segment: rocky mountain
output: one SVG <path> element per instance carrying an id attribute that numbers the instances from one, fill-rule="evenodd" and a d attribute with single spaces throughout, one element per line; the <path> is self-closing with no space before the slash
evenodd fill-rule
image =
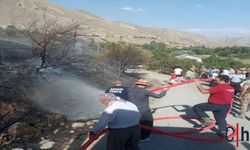
<path id="1" fill-rule="evenodd" d="M 170 46 L 176 46 L 180 47 L 187 46 L 205 46 L 209 47 L 220 46 L 224 45 L 213 39 L 198 35 L 185 32 L 177 31 L 168 29 L 144 27 L 132 24 L 107 20 L 83 11 L 77 10 L 73 10 L 69 9 L 47 2 L 47 0 L 1 0 L 0 19 L 0 26 L 5 27 L 8 25 L 14 25 L 21 28 L 26 28 L 29 24 L 35 20 L 42 20 L 45 16 L 49 19 L 54 19 L 64 24 L 75 22 L 79 23 L 81 30 L 81 34 L 88 38 L 92 38 L 98 41 L 121 41 L 134 43 L 139 44 L 147 43 L 153 40 L 165 43 Z"/>
<path id="2" fill-rule="evenodd" d="M 236 37 L 234 38 L 226 37 L 220 40 L 222 41 L 222 42 L 229 46 L 237 45 L 240 46 L 250 46 L 250 36 L 247 36 L 243 37 Z"/>

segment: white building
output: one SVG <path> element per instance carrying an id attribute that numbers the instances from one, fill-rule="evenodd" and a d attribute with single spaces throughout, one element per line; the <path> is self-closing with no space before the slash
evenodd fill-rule
<path id="1" fill-rule="evenodd" d="M 186 58 L 184 59 L 189 59 L 194 60 L 198 62 L 202 63 L 202 59 L 198 57 L 192 55 L 186 54 L 182 54 L 180 55 L 175 57 L 181 59 L 182 59 Z"/>

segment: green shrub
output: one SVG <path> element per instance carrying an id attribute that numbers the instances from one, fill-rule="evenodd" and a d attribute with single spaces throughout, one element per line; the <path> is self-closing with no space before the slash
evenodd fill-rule
<path id="1" fill-rule="evenodd" d="M 6 30 L 7 35 L 11 37 L 14 37 L 20 34 L 20 30 L 19 30 L 13 25 L 8 25 L 5 30 Z"/>
<path id="2" fill-rule="evenodd" d="M 234 59 L 229 57 L 225 58 L 221 58 L 217 56 L 213 55 L 204 59 L 203 60 L 203 64 L 208 67 L 210 67 L 214 66 L 218 68 L 227 68 L 231 67 L 235 68 L 239 68 L 244 66 L 244 64 L 239 61 L 234 60 Z"/>
<path id="3" fill-rule="evenodd" d="M 104 52 L 103 58 L 110 64 L 116 72 L 116 73 L 118 77 L 122 75 L 128 68 L 134 68 L 140 65 L 144 65 L 147 64 L 151 56 L 151 54 L 150 52 L 143 49 L 132 44 L 116 43 L 109 43 L 108 45 L 107 43 L 107 48 Z"/>

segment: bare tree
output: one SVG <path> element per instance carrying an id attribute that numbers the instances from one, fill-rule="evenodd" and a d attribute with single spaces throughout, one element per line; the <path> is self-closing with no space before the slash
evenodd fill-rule
<path id="1" fill-rule="evenodd" d="M 140 65 L 142 65 L 146 64 L 149 60 L 151 55 L 150 52 L 147 51 L 135 46 L 135 45 L 130 44 L 114 43 L 109 43 L 106 50 L 105 51 L 104 57 L 105 59 L 116 71 L 117 76 L 121 76 L 128 68 L 134 68 Z"/>
<path id="2" fill-rule="evenodd" d="M 45 68 L 53 66 L 56 67 L 61 65 L 68 64 L 75 61 L 80 57 L 78 52 L 75 49 L 75 45 L 77 38 L 77 31 L 79 27 L 79 24 L 75 23 L 70 24 L 66 25 L 59 24 L 58 22 L 50 20 L 49 22 L 46 18 L 44 18 L 43 23 L 36 21 L 31 24 L 30 25 L 27 31 L 28 36 L 32 43 L 33 51 L 34 49 L 33 54 L 36 56 L 40 57 L 41 61 L 41 63 L 38 69 Z"/>

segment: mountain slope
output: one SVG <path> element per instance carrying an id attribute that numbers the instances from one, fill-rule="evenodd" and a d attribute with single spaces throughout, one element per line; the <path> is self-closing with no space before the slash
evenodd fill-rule
<path id="1" fill-rule="evenodd" d="M 221 39 L 219 39 L 227 45 L 230 46 L 238 45 L 236 46 L 248 46 L 249 48 L 250 44 L 250 36 L 246 36 L 244 37 L 238 37 L 232 38 L 228 37 Z"/>
<path id="2" fill-rule="evenodd" d="M 18 27 L 26 28 L 32 21 L 37 20 L 42 20 L 45 14 L 48 19 L 54 19 L 64 24 L 75 22 L 79 22 L 81 29 L 81 33 L 89 38 L 93 38 L 96 40 L 101 41 L 105 40 L 110 41 L 121 41 L 139 44 L 147 43 L 153 40 L 163 42 L 170 46 L 176 46 L 180 47 L 187 46 L 204 46 L 208 47 L 223 46 L 222 44 L 213 39 L 202 36 L 189 33 L 166 29 L 162 29 L 145 27 L 121 22 L 116 22 L 104 19 L 93 15 L 86 12 L 68 9 L 51 3 L 49 3 L 45 0 L 1 0 L 0 19 L 0 25 L 4 27 L 11 24 L 15 25 Z"/>

